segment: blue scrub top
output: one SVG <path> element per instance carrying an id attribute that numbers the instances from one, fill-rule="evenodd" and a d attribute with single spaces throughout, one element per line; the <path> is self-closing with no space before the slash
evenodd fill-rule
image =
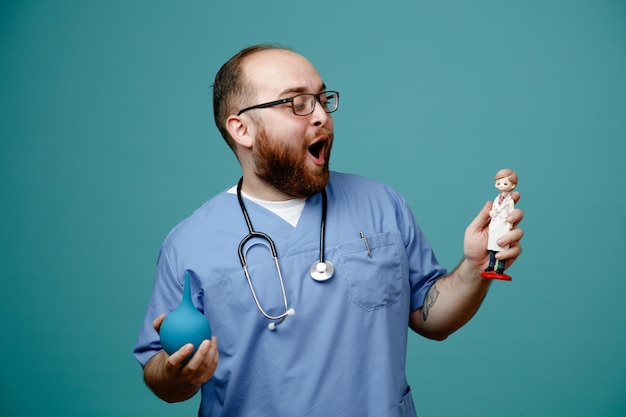
<path id="1" fill-rule="evenodd" d="M 308 199 L 296 228 L 273 213 L 249 200 L 245 201 L 254 229 L 268 234 L 276 245 L 289 306 L 297 311 L 273 331 L 267 330 L 268 321 L 257 309 L 238 257 L 238 246 L 248 231 L 235 194 L 223 192 L 211 199 L 170 232 L 160 251 L 151 299 L 135 350 L 136 357 L 142 365 L 161 350 L 158 335 L 151 326 L 154 318 L 177 307 L 181 300 L 185 271 L 190 271 L 194 304 L 206 315 L 219 342 L 219 364 L 212 378 L 202 386 L 199 416 L 415 416 L 415 411 L 405 374 L 405 364 L 409 313 L 422 307 L 426 293 L 434 281 L 448 272 L 439 264 L 404 199 L 385 184 L 361 177 L 332 172 L 327 190 L 328 200 L 325 240 L 325 258 L 335 265 L 335 275 L 326 282 L 313 281 L 308 269 L 319 258 L 320 228 L 322 206 L 320 193 Z M 274 262 L 267 248 L 260 243 L 247 247 L 248 268 L 261 305 L 272 316 L 284 311 L 281 289 Z M 360 232 L 367 237 L 370 254 Z"/>

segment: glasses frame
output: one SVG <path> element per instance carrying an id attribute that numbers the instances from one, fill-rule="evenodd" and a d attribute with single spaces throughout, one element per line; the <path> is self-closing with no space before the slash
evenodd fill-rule
<path id="1" fill-rule="evenodd" d="M 334 96 L 335 102 L 334 106 L 330 111 L 323 105 L 325 113 L 332 113 L 338 109 L 339 99 L 339 92 L 335 91 L 326 91 L 316 94 L 306 93 L 300 94 L 287 98 L 269 102 L 248 107 L 241 110 L 236 114 L 239 116 L 243 113 L 249 110 L 273 107 L 273 106 L 277 106 L 282 104 L 291 103 L 291 107 L 294 114 L 300 116 L 307 116 L 313 113 L 315 109 L 316 104 L 320 102 L 320 98 L 325 95 L 330 95 Z M 295 99 L 302 96 L 312 96 L 314 99 L 312 108 L 310 112 L 305 114 L 298 114 L 295 109 L 294 104 Z"/>

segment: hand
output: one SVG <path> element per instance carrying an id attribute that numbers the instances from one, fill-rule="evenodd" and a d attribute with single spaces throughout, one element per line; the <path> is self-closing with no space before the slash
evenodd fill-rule
<path id="1" fill-rule="evenodd" d="M 466 229 L 464 239 L 464 254 L 466 259 L 476 271 L 481 271 L 488 265 L 488 253 L 487 249 L 488 237 L 488 227 L 490 219 L 490 213 L 493 203 L 488 201 L 477 216 Z M 509 248 L 501 251 L 496 254 L 497 259 L 505 261 L 506 268 L 510 267 L 521 253 L 522 249 L 520 243 L 524 233 L 522 229 L 516 228 L 524 216 L 524 212 L 519 209 L 515 209 L 507 216 L 507 221 L 512 224 L 512 229 L 498 240 L 498 244 L 502 246 L 509 245 Z M 511 192 L 511 196 L 516 204 L 520 198 L 519 192 Z"/>
<path id="2" fill-rule="evenodd" d="M 176 352 L 166 358 L 164 362 L 165 368 L 165 372 L 171 377 L 184 384 L 193 385 L 199 385 L 208 381 L 212 376 L 217 366 L 219 358 L 217 344 L 217 340 L 214 335 L 210 340 L 205 340 L 202 342 L 193 356 L 186 362 L 189 356 L 194 351 L 194 346 L 190 343 L 183 346 Z M 158 332 L 163 321 L 167 315 L 162 314 L 153 321 L 153 327 Z M 163 354 L 167 355 L 163 350 Z"/>

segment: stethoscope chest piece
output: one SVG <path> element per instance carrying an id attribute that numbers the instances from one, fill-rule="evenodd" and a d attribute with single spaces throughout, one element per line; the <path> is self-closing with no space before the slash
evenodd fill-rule
<path id="1" fill-rule="evenodd" d="M 320 282 L 325 281 L 331 278 L 334 274 L 334 265 L 329 261 L 316 261 L 310 268 L 310 276 L 315 280 Z"/>

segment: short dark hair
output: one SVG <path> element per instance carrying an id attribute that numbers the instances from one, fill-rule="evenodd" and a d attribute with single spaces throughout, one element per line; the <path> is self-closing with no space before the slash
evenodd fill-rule
<path id="1" fill-rule="evenodd" d="M 245 79 L 243 72 L 243 63 L 249 56 L 262 51 L 278 49 L 285 50 L 291 50 L 288 48 L 271 44 L 258 44 L 241 50 L 224 64 L 217 73 L 215 79 L 213 86 L 213 105 L 214 117 L 216 125 L 227 144 L 234 150 L 234 142 L 226 127 L 226 121 L 229 116 L 238 112 L 242 103 L 254 93 L 249 81 Z"/>

